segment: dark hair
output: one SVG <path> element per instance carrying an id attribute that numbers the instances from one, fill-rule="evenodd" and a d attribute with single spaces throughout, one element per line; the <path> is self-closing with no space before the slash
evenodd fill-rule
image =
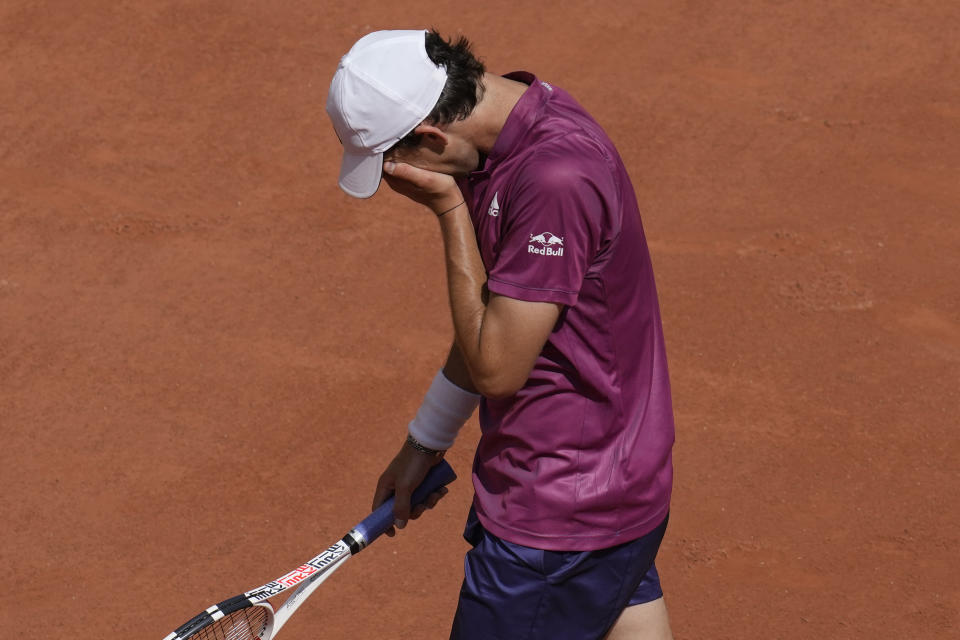
<path id="1" fill-rule="evenodd" d="M 463 36 L 445 41 L 436 30 L 431 30 L 426 34 L 425 45 L 428 56 L 435 65 L 446 67 L 447 80 L 436 105 L 424 120 L 437 124 L 444 124 L 467 118 L 472 112 L 483 95 L 484 91 L 483 79 L 485 68 L 482 62 L 472 54 L 470 42 Z M 414 147 L 419 145 L 421 136 L 412 132 L 402 138 L 396 145 L 400 147 Z"/>

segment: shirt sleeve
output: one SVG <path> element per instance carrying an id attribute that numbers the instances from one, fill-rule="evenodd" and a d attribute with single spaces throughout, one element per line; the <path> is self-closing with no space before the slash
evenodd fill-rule
<path id="1" fill-rule="evenodd" d="M 506 198 L 501 201 L 501 228 L 496 259 L 488 274 L 488 287 L 491 292 L 520 300 L 571 305 L 576 303 L 584 278 L 608 235 L 612 212 L 617 210 L 614 174 L 604 156 L 595 146 L 581 144 L 557 146 L 537 152 L 521 169 Z"/>

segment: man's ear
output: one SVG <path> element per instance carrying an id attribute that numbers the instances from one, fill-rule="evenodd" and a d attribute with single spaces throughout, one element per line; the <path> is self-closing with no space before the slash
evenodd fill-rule
<path id="1" fill-rule="evenodd" d="M 441 129 L 433 124 L 422 123 L 414 129 L 414 132 L 422 136 L 421 145 L 437 155 L 441 155 L 449 142 L 447 134 Z"/>

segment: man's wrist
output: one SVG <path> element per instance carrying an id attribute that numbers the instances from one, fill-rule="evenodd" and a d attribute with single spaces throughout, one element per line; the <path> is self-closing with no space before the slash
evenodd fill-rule
<path id="1" fill-rule="evenodd" d="M 412 435 L 408 434 L 406 440 L 406 445 L 423 454 L 439 459 L 443 458 L 446 452 L 446 450 L 433 449 L 424 445 L 414 438 Z"/>
<path id="2" fill-rule="evenodd" d="M 436 194 L 435 198 L 429 204 L 429 208 L 438 218 L 457 209 L 462 206 L 465 206 L 465 197 L 457 186 Z"/>
<path id="3" fill-rule="evenodd" d="M 438 219 L 441 218 L 445 215 L 452 212 L 462 206 L 465 206 L 465 200 L 461 200 L 459 203 L 439 212 L 435 212 L 435 214 Z"/>
<path id="4" fill-rule="evenodd" d="M 479 403 L 480 396 L 459 387 L 447 379 L 441 369 L 435 376 L 414 419 L 408 424 L 408 432 L 416 442 L 433 451 L 446 450 L 452 446 L 460 429 L 471 416 Z"/>

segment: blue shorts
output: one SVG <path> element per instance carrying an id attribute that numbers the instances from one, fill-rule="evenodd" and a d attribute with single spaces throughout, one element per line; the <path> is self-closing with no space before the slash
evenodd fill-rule
<path id="1" fill-rule="evenodd" d="M 581 552 L 563 552 L 539 550 L 505 541 L 485 530 L 471 508 L 464 536 L 473 547 L 466 555 L 464 565 L 465 575 L 451 633 L 451 640 L 489 640 L 580 639 L 603 638 L 627 606 L 653 601 L 663 596 L 654 561 L 667 525 L 667 518 L 654 530 L 640 538 L 611 548 Z"/>

